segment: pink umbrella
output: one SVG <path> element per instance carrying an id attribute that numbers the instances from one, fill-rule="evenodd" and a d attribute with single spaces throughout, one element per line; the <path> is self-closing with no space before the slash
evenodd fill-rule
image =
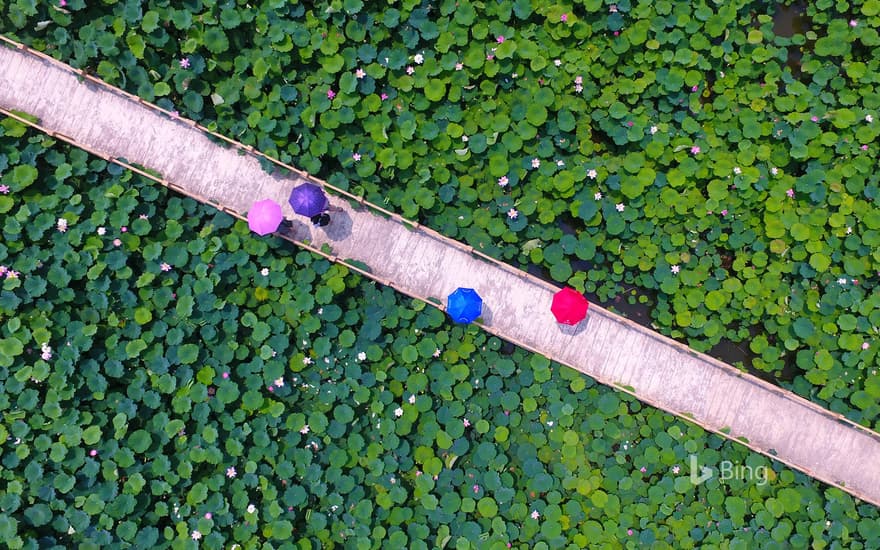
<path id="1" fill-rule="evenodd" d="M 256 233 L 262 236 L 275 232 L 283 219 L 283 213 L 280 205 L 272 200 L 267 199 L 254 202 L 247 216 L 248 220 L 249 228 Z"/>

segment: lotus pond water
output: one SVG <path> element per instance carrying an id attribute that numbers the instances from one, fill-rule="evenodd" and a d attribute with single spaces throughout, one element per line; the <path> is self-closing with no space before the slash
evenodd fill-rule
<path id="1" fill-rule="evenodd" d="M 3 216 L 0 262 L 4 270 L 0 300 L 0 473 L 0 537 L 11 548 L 230 548 L 313 548 L 333 546 L 367 548 L 581 548 L 590 546 L 679 548 L 704 545 L 874 548 L 880 541 L 878 510 L 719 437 L 596 383 L 582 374 L 508 345 L 472 326 L 452 323 L 437 309 L 404 297 L 279 239 L 255 236 L 246 224 L 120 169 L 7 120 L 0 123 L 0 212 Z M 714 476 L 694 486 L 691 461 L 714 470 Z"/>
<path id="2" fill-rule="evenodd" d="M 4 120 L 0 156 L 1 262 L 6 269 L 0 300 L 2 476 L 9 488 L 0 501 L 0 535 L 14 547 L 255 545 L 432 547 L 693 546 L 699 545 L 877 547 L 877 510 L 563 369 L 469 328 L 449 325 L 440 314 L 278 241 L 254 238 L 244 225 Z M 721 344 L 749 349 L 752 367 L 817 403 L 877 429 L 880 380 L 876 372 L 880 215 L 876 207 L 880 4 L 875 0 L 776 5 L 764 2 L 443 1 L 219 2 L 208 0 L 121 2 L 0 0 L 1 32 L 502 259 L 609 302 L 635 292 L 649 302 L 652 325 L 702 351 Z M 717 469 L 723 460 L 770 469 L 769 481 L 712 479 L 696 488 L 687 481 L 689 455 Z"/>

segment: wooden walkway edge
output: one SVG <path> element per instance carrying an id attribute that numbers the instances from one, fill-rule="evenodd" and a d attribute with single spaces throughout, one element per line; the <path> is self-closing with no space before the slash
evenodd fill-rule
<path id="1" fill-rule="evenodd" d="M 587 320 L 573 330 L 559 327 L 548 309 L 556 287 L 426 228 L 320 181 L 303 172 L 181 118 L 39 52 L 0 36 L 0 86 L 0 112 L 53 136 L 242 219 L 254 199 L 270 198 L 284 205 L 287 215 L 292 215 L 286 201 L 290 188 L 305 179 L 322 184 L 338 196 L 331 201 L 344 209 L 325 230 L 312 228 L 307 219 L 295 223 L 292 241 L 394 289 L 442 309 L 447 294 L 459 286 L 476 288 L 485 301 L 482 327 L 490 333 L 573 368 L 649 404 L 697 424 L 880 507 L 880 435 L 822 407 L 594 305 Z M 270 175 L 261 169 L 260 159 L 272 161 L 289 172 Z M 12 112 L 19 111 L 37 117 L 36 124 Z M 147 167 L 159 177 L 134 165 Z M 218 138 L 231 147 L 217 145 Z"/>

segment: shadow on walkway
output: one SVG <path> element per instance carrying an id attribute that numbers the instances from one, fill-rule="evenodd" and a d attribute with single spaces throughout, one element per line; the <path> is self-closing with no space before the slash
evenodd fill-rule
<path id="1" fill-rule="evenodd" d="M 311 224 L 308 220 L 298 216 L 292 220 L 285 220 L 279 227 L 277 232 L 279 236 L 283 236 L 302 241 L 308 240 L 311 238 L 311 234 L 310 230 Z"/>
<path id="2" fill-rule="evenodd" d="M 491 308 L 484 302 L 482 305 L 482 309 L 481 314 L 479 319 L 482 325 L 487 326 L 492 326 L 493 316 L 493 312 Z"/>
<path id="3" fill-rule="evenodd" d="M 588 316 L 587 318 L 574 325 L 570 325 L 558 323 L 558 328 L 560 332 L 566 335 L 571 336 L 575 336 L 581 333 L 586 329 L 590 322 L 590 317 Z"/>
<path id="4" fill-rule="evenodd" d="M 348 212 L 342 209 L 337 210 L 331 209 L 329 213 L 330 217 L 330 223 L 323 228 L 317 227 L 315 229 L 323 230 L 329 241 L 340 241 L 349 237 L 352 232 L 353 221 Z"/>

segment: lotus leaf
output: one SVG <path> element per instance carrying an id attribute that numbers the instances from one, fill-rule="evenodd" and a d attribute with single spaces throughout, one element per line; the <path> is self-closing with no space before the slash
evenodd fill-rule
<path id="1" fill-rule="evenodd" d="M 296 537 L 300 546 L 428 544 L 465 547 L 630 545 L 729 546 L 824 543 L 877 547 L 876 510 L 773 463 L 763 488 L 742 480 L 691 486 L 684 470 L 689 452 L 716 469 L 721 460 L 758 465 L 746 450 L 618 395 L 579 374 L 482 335 L 453 329 L 434 308 L 418 308 L 285 243 L 256 240 L 239 223 L 86 154 L 37 137 L 22 125 L 3 121 L 0 156 L 2 263 L 23 273 L 0 290 L 0 362 L 9 399 L 0 439 L 21 440 L 3 457 L 7 490 L 0 503 L 0 535 L 14 547 L 41 535 L 89 547 L 178 545 L 199 529 L 205 544 L 253 546 Z M 877 419 L 878 378 L 859 365 L 872 361 L 877 218 L 870 146 L 877 134 L 869 78 L 878 40 L 870 19 L 880 11 L 872 0 L 845 14 L 831 1 L 805 7 L 809 29 L 785 39 L 775 35 L 771 6 L 617 2 L 615 14 L 599 1 L 541 7 L 524 0 L 496 3 L 440 2 L 428 10 L 410 1 L 393 7 L 355 0 L 312 6 L 270 2 L 245 10 L 230 6 L 68 2 L 64 8 L 9 3 L 0 9 L 15 37 L 182 114 L 387 205 L 512 262 L 536 262 L 548 277 L 593 291 L 605 302 L 637 284 L 659 329 L 704 350 L 722 338 L 749 339 L 753 367 L 775 372 L 796 356 L 795 390 L 870 425 Z M 49 339 L 53 359 L 40 361 L 32 338 Z M 625 465 L 651 457 L 650 480 Z M 257 289 L 250 281 L 264 264 L 273 274 Z M 802 50 L 800 65 L 788 63 L 788 43 Z M 106 238 L 128 225 L 119 250 Z M 74 430 L 61 436 L 43 420 Z M 62 234 L 54 226 L 62 216 L 71 228 Z M 737 14 L 755 12 L 745 28 Z"/>

